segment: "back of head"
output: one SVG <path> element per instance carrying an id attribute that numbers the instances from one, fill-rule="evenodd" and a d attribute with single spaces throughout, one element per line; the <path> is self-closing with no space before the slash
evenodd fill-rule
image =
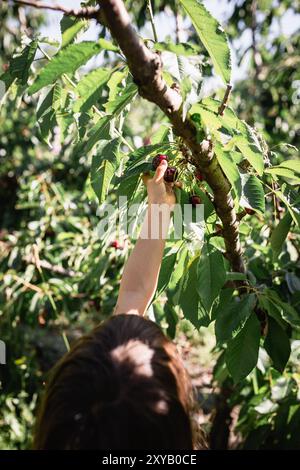
<path id="1" fill-rule="evenodd" d="M 72 349 L 55 367 L 47 384 L 37 423 L 34 448 L 41 449 L 192 449 L 192 434 L 189 416 L 190 384 L 175 347 L 164 335 L 155 323 L 135 315 L 117 315 L 103 323 L 90 334 L 80 339 Z"/>

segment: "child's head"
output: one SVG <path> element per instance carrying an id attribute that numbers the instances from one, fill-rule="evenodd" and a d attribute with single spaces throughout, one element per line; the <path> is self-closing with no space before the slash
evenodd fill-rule
<path id="1" fill-rule="evenodd" d="M 56 365 L 48 383 L 38 419 L 35 440 L 35 448 L 41 449 L 192 449 L 192 434 L 189 413 L 191 394 L 190 383 L 174 346 L 164 335 L 155 323 L 135 315 L 117 315 L 106 321 L 87 336 L 81 338 L 68 354 Z"/>

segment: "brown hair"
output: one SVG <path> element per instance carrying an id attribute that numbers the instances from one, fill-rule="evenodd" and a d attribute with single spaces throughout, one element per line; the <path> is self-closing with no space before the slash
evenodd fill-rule
<path id="1" fill-rule="evenodd" d="M 187 374 L 172 342 L 168 340 L 157 325 L 151 321 L 138 316 L 121 314 L 114 316 L 93 330 L 89 335 L 82 337 L 64 357 L 56 365 L 50 376 L 41 405 L 35 432 L 34 449 L 193 449 L 193 444 L 191 424 L 189 414 L 191 395 L 191 386 Z"/>

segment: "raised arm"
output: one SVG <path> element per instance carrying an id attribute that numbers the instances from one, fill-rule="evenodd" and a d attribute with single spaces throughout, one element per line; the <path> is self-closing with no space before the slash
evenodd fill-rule
<path id="1" fill-rule="evenodd" d="M 173 190 L 172 185 L 164 182 L 164 176 L 167 166 L 166 162 L 162 160 L 152 179 L 149 175 L 142 177 L 147 188 L 148 198 L 148 207 L 139 238 L 125 266 L 121 282 L 117 304 L 115 308 L 114 314 L 125 313 L 143 315 L 147 309 L 156 290 L 163 253 L 171 216 L 172 208 L 175 202 L 175 196 Z"/>

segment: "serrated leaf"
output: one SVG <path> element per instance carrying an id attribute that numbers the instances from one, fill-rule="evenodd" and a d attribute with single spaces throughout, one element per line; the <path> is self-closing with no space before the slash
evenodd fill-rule
<path id="1" fill-rule="evenodd" d="M 101 97 L 102 93 L 103 87 L 108 81 L 112 73 L 110 69 L 99 68 L 92 71 L 86 75 L 80 80 L 76 86 L 75 91 L 79 96 L 79 99 L 76 100 L 73 107 L 74 112 L 84 112 L 91 108 L 97 101 Z"/>
<path id="2" fill-rule="evenodd" d="M 273 175 L 273 174 L 296 180 L 296 182 L 300 182 L 300 176 L 299 178 L 300 170 L 300 165 L 298 161 L 293 160 L 289 160 L 277 166 L 270 167 L 265 170 L 266 173 Z"/>
<path id="3" fill-rule="evenodd" d="M 123 93 L 119 95 L 112 101 L 108 101 L 105 105 L 105 109 L 108 114 L 114 114 L 117 110 L 122 109 L 123 109 L 133 100 L 137 93 L 137 86 L 133 83 L 129 83 L 126 87 L 122 92 Z"/>
<path id="4" fill-rule="evenodd" d="M 208 52 L 211 58 L 217 74 L 219 74 L 225 83 L 229 83 L 231 78 L 231 59 L 230 50 L 226 34 L 218 22 L 200 2 L 196 0 L 180 0 L 180 2 L 191 19 L 201 41 Z"/>
<path id="5" fill-rule="evenodd" d="M 53 95 L 54 91 L 54 87 L 52 87 L 48 93 L 46 95 L 42 101 L 39 105 L 37 110 L 36 115 L 37 120 L 44 116 L 43 115 L 47 113 L 52 109 Z"/>
<path id="6" fill-rule="evenodd" d="M 242 187 L 240 174 L 236 164 L 232 158 L 230 152 L 225 152 L 220 144 L 215 144 L 215 152 L 218 160 L 223 171 L 231 184 L 237 198 L 239 200 L 241 196 L 242 192 Z"/>
<path id="7" fill-rule="evenodd" d="M 291 350 L 290 341 L 285 331 L 281 327 L 273 318 L 269 317 L 268 320 L 268 332 L 266 338 L 264 342 L 264 346 L 273 363 L 273 367 L 282 373 L 284 370 L 290 356 Z"/>
<path id="8" fill-rule="evenodd" d="M 161 265 L 158 282 L 157 287 L 157 295 L 158 295 L 164 290 L 165 290 L 173 273 L 173 272 L 177 257 L 177 251 L 173 252 L 171 250 L 171 253 L 164 256 Z"/>
<path id="9" fill-rule="evenodd" d="M 235 383 L 239 382 L 247 376 L 257 364 L 260 340 L 260 324 L 255 315 L 253 313 L 248 319 L 242 329 L 235 338 L 233 338 L 229 343 L 225 355 L 226 364 L 230 374 L 233 378 Z"/>
<path id="10" fill-rule="evenodd" d="M 169 338 L 174 339 L 176 332 L 176 328 L 178 321 L 178 317 L 176 312 L 174 308 L 170 303 L 166 302 L 164 306 L 164 312 L 165 318 L 168 324 L 167 333 L 169 337 Z"/>
<path id="11" fill-rule="evenodd" d="M 185 317 L 197 328 L 201 326 L 208 326 L 210 322 L 210 318 L 208 313 L 203 306 L 200 300 L 197 290 L 198 281 L 197 280 L 197 269 L 199 258 L 200 257 L 196 257 L 192 262 L 188 270 L 182 289 L 179 301 L 180 308 L 181 307 Z"/>
<path id="12" fill-rule="evenodd" d="M 282 167 L 287 168 L 295 172 L 296 173 L 300 174 L 300 161 L 298 160 L 292 159 L 294 160 L 285 160 L 282 162 L 281 162 L 279 166 Z"/>
<path id="13" fill-rule="evenodd" d="M 185 272 L 186 273 L 189 260 L 189 254 L 187 248 L 183 247 L 177 257 L 177 262 L 169 282 L 168 287 L 168 297 L 174 305 L 177 305 L 180 297 L 184 279 Z"/>
<path id="14" fill-rule="evenodd" d="M 158 51 L 166 51 L 174 53 L 174 54 L 184 56 L 199 55 L 200 51 L 201 51 L 200 47 L 194 44 L 188 43 L 184 43 L 176 44 L 173 42 L 157 42 L 153 44 L 154 49 Z"/>
<path id="15" fill-rule="evenodd" d="M 138 188 L 141 181 L 140 176 L 138 173 L 127 178 L 121 178 L 120 181 L 119 185 L 117 189 L 117 195 L 127 197 L 127 201 L 130 202 L 134 196 Z"/>
<path id="16" fill-rule="evenodd" d="M 222 253 L 208 243 L 203 246 L 197 269 L 197 290 L 203 305 L 208 312 L 209 312 L 214 301 L 219 294 L 222 287 L 223 287 L 226 277 L 226 272 Z"/>
<path id="17" fill-rule="evenodd" d="M 127 165 L 127 170 L 131 170 L 135 167 L 148 160 L 146 157 L 148 157 L 155 152 L 164 151 L 168 150 L 170 146 L 169 143 L 158 143 L 152 145 L 144 146 L 139 148 L 133 152 L 129 153 L 129 157 L 126 167 Z"/>
<path id="18" fill-rule="evenodd" d="M 240 121 L 239 130 L 242 134 L 234 136 L 234 142 L 235 144 L 243 155 L 257 172 L 261 176 L 264 170 L 264 162 L 262 150 L 252 128 L 243 121 Z"/>
<path id="19" fill-rule="evenodd" d="M 110 78 L 107 85 L 108 85 L 109 93 L 108 97 L 107 102 L 112 101 L 121 93 L 123 88 L 124 88 L 122 84 L 123 80 L 125 80 L 128 75 L 128 70 L 126 67 L 126 69 L 122 71 L 118 71 L 118 70 L 113 73 Z"/>
<path id="20" fill-rule="evenodd" d="M 264 294 L 277 312 L 280 314 L 281 318 L 290 324 L 299 331 L 300 328 L 300 315 L 293 306 L 286 302 L 282 301 L 277 292 L 271 289 L 265 289 Z M 276 319 L 277 319 L 272 312 L 268 309 L 268 313 Z"/>
<path id="21" fill-rule="evenodd" d="M 108 142 L 104 142 L 100 145 L 98 150 L 92 161 L 91 172 L 91 184 L 94 191 L 98 199 L 100 204 L 104 201 L 107 195 L 109 189 L 110 183 L 114 175 L 119 162 L 119 152 L 120 142 L 118 138 Z"/>
<path id="22" fill-rule="evenodd" d="M 81 19 L 75 17 L 63 15 L 63 16 L 60 22 L 61 33 L 62 35 L 61 48 L 65 47 L 75 40 L 81 30 L 86 29 L 89 24 L 87 20 Z"/>
<path id="23" fill-rule="evenodd" d="M 292 217 L 288 211 L 284 216 L 279 222 L 272 232 L 270 240 L 272 250 L 273 258 L 274 262 L 278 257 L 281 252 L 282 248 L 282 247 L 290 230 L 291 225 L 292 221 Z"/>
<path id="24" fill-rule="evenodd" d="M 245 323 L 251 314 L 255 305 L 255 297 L 253 293 L 244 297 L 239 302 L 235 299 L 230 299 L 226 298 L 226 302 L 221 302 L 221 298 L 218 307 L 214 311 L 214 315 L 216 319 L 215 326 L 215 332 L 217 340 L 221 342 L 227 341 L 236 336 L 243 327 Z"/>
<path id="25" fill-rule="evenodd" d="M 116 117 L 120 115 L 124 108 L 131 100 L 135 94 L 130 83 L 123 91 L 124 97 L 120 96 L 120 100 L 118 102 L 111 111 L 113 115 L 106 115 L 98 120 L 98 122 L 91 128 L 85 141 L 79 145 L 79 149 L 77 151 L 89 152 L 99 140 L 106 139 L 107 141 L 110 137 L 110 130 L 113 124 L 112 116 Z"/>
<path id="26" fill-rule="evenodd" d="M 76 44 L 71 44 L 57 53 L 46 66 L 42 68 L 35 82 L 29 87 L 28 92 L 30 94 L 34 94 L 42 88 L 54 82 L 65 73 L 68 74 L 73 74 L 79 67 L 83 65 L 92 57 L 100 52 L 103 48 L 103 42 L 97 41 L 99 42 L 90 41 L 86 41 Z"/>
<path id="27" fill-rule="evenodd" d="M 36 52 L 38 44 L 37 40 L 33 40 L 27 45 L 19 52 L 15 53 L 10 62 L 9 68 L 7 72 L 1 76 L 1 80 L 5 82 L 6 86 L 7 90 L 12 83 L 16 78 L 23 86 L 27 83 L 29 75 L 31 65 L 34 59 Z"/>
<path id="28" fill-rule="evenodd" d="M 253 175 L 245 174 L 241 174 L 242 190 L 242 195 L 240 203 L 242 207 L 250 207 L 264 214 L 265 210 L 265 200 L 263 187 L 261 183 L 257 177 Z"/>

